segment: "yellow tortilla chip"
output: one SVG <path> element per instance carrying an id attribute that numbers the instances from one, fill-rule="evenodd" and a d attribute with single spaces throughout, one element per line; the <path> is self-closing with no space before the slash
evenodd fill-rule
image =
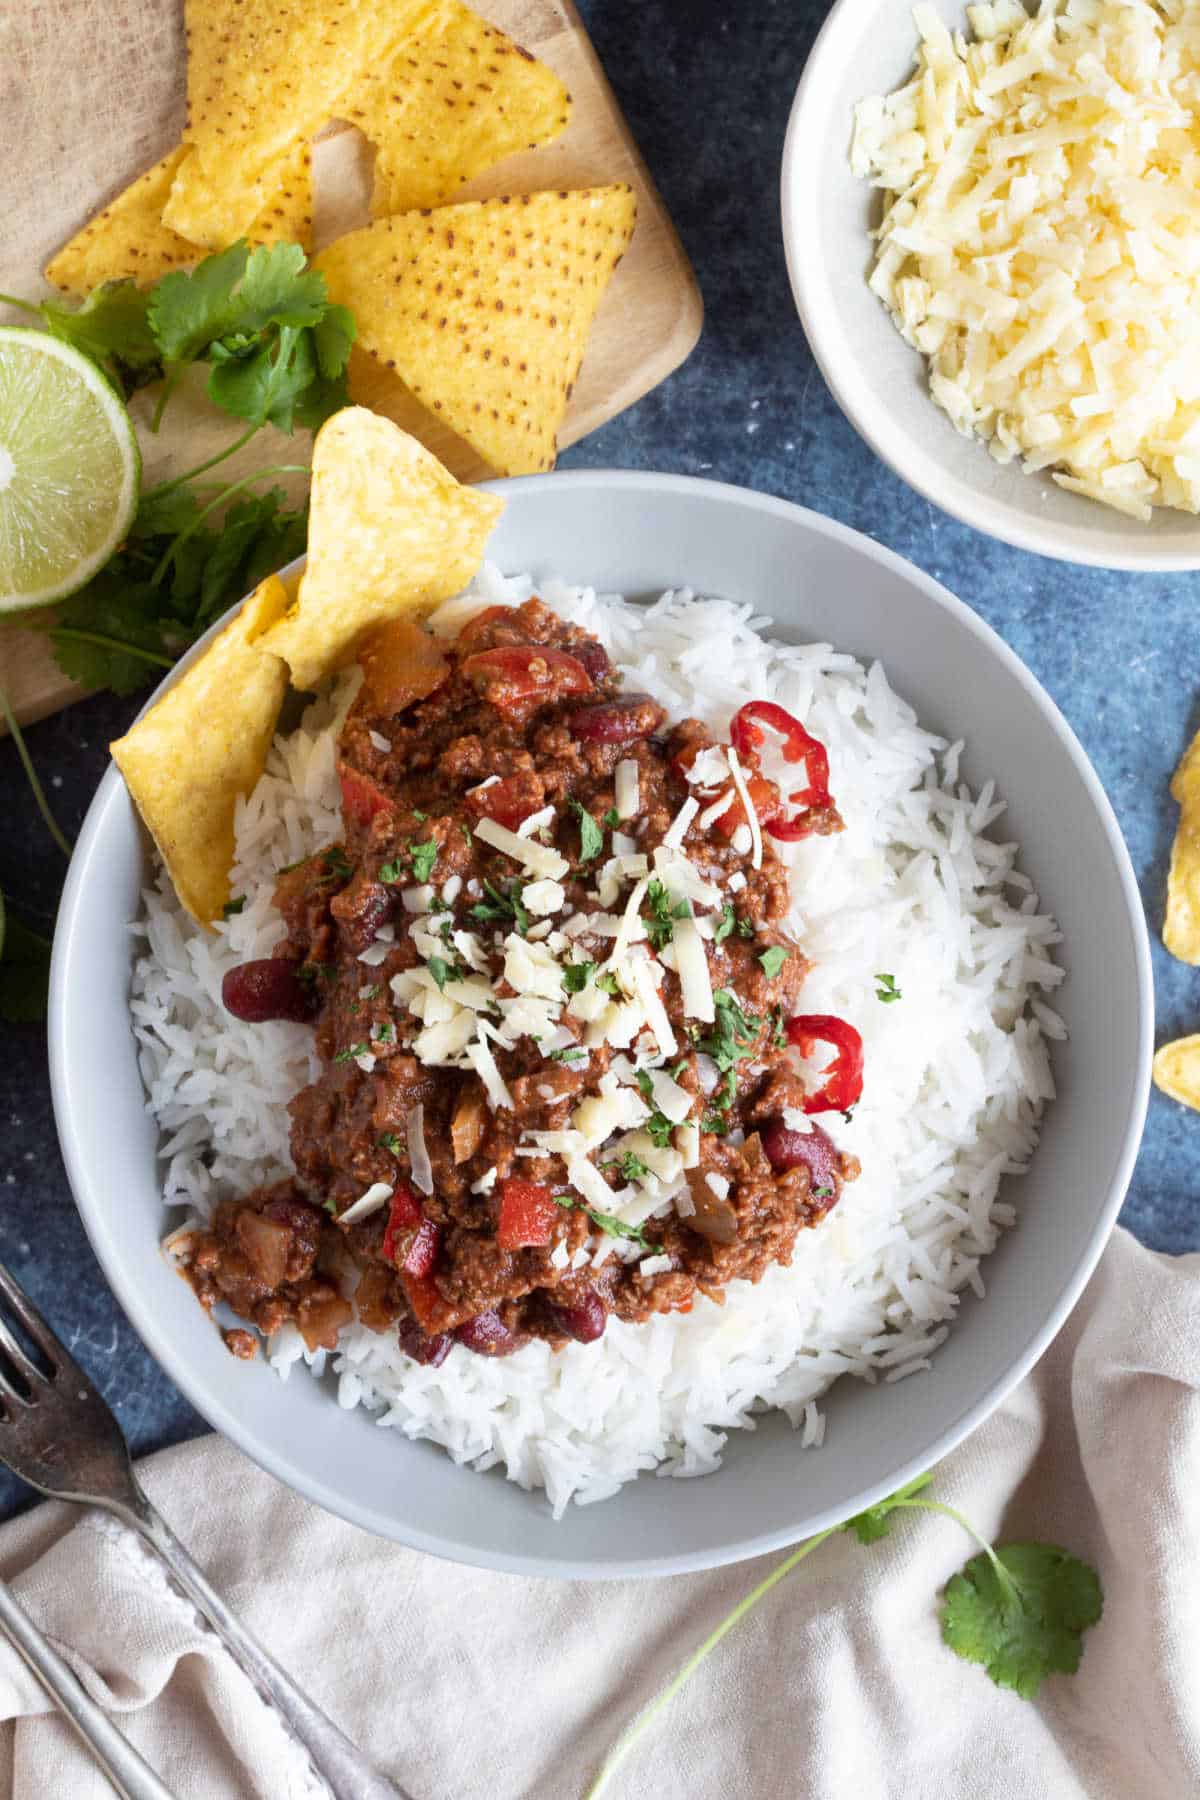
<path id="1" fill-rule="evenodd" d="M 105 281 L 131 277 L 141 285 L 148 285 L 169 271 L 194 264 L 207 252 L 162 223 L 162 212 L 178 170 L 189 150 L 181 143 L 118 195 L 57 253 L 45 269 L 46 279 L 59 288 L 82 297 Z M 296 241 L 311 249 L 313 205 L 311 154 L 307 141 L 292 145 L 270 177 L 270 198 L 248 232 L 251 242 Z"/>
<path id="2" fill-rule="evenodd" d="M 399 46 L 385 65 L 372 69 L 350 96 L 342 112 L 376 147 L 372 214 L 383 216 L 410 209 L 435 206 L 451 198 L 468 179 L 511 154 L 550 143 L 568 125 L 571 97 L 554 72 L 458 0 L 446 0 Z"/>
<path id="3" fill-rule="evenodd" d="M 371 69 L 381 67 L 429 8 L 428 0 L 185 0 L 185 18 L 188 41 L 188 115 L 185 138 L 194 151 L 180 164 L 164 209 L 164 223 L 194 243 L 216 249 L 246 234 L 269 203 L 267 173 L 297 139 L 309 140 L 331 117 L 343 115 L 342 101 Z"/>
<path id="4" fill-rule="evenodd" d="M 1162 1046 L 1155 1055 L 1153 1063 L 1153 1077 L 1156 1086 L 1170 1097 L 1195 1110 L 1200 1110 L 1200 1035 L 1193 1035 Z"/>
<path id="5" fill-rule="evenodd" d="M 258 639 L 283 615 L 288 603 L 284 585 L 273 575 L 260 586 L 198 660 L 132 729 L 109 747 L 141 815 L 156 842 L 180 899 L 196 919 L 206 923 L 217 917 L 230 896 L 229 872 L 234 852 L 234 823 L 237 797 L 249 793 L 262 773 L 287 684 L 287 665 L 259 647 Z"/>
<path id="6" fill-rule="evenodd" d="M 1175 772 L 1169 791 L 1182 809 L 1171 853 L 1166 913 L 1163 930 L 1163 941 L 1168 950 L 1180 960 L 1193 965 L 1200 963 L 1200 734 L 1196 736 Z"/>
<path id="7" fill-rule="evenodd" d="M 555 461 L 558 429 L 570 398 L 599 300 L 633 233 L 636 199 L 628 184 L 593 189 L 511 196 L 388 218 L 338 240 L 314 261 L 327 277 L 331 298 L 350 307 L 357 317 L 359 345 L 391 368 L 417 398 L 469 444 L 502 476 L 548 470 Z"/>
<path id="8" fill-rule="evenodd" d="M 295 605 L 263 638 L 261 647 L 286 660 L 295 686 L 305 690 L 351 658 L 363 634 L 384 621 L 405 613 L 421 615 L 465 586 L 480 566 L 486 541 L 504 506 L 498 498 L 460 485 L 430 452 L 391 422 L 362 408 L 345 408 L 323 425 L 314 443 L 307 561 Z"/>

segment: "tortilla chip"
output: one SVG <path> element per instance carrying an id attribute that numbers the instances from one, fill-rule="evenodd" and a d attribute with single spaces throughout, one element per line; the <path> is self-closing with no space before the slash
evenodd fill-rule
<path id="1" fill-rule="evenodd" d="M 263 771 L 287 684 L 287 665 L 261 648 L 258 639 L 282 616 L 289 602 L 281 581 L 269 576 L 196 662 L 131 729 L 109 747 L 143 819 L 154 838 L 181 901 L 197 920 L 206 923 L 217 917 L 230 896 L 229 875 L 235 847 L 234 824 L 237 798 L 251 791 Z"/>
<path id="2" fill-rule="evenodd" d="M 550 143 L 568 125 L 571 108 L 570 94 L 551 70 L 458 0 L 448 0 L 352 93 L 342 114 L 376 146 L 372 211 L 376 217 L 439 204 L 451 198 L 467 180 L 511 154 Z"/>
<path id="3" fill-rule="evenodd" d="M 314 261 L 327 278 L 331 298 L 350 307 L 357 317 L 359 345 L 394 370 L 410 391 L 503 476 L 552 468 L 558 436 L 600 298 L 633 233 L 636 209 L 634 192 L 626 183 L 594 189 L 509 196 L 382 220 L 338 240 Z"/>
<path id="4" fill-rule="evenodd" d="M 82 297 L 105 281 L 129 277 L 146 286 L 171 270 L 192 265 L 207 252 L 162 223 L 162 212 L 178 170 L 189 150 L 181 143 L 119 194 L 57 253 L 45 269 L 46 279 L 59 288 Z M 296 241 L 311 249 L 313 205 L 311 154 L 307 141 L 292 145 L 270 179 L 270 199 L 247 233 L 253 243 Z"/>
<path id="5" fill-rule="evenodd" d="M 265 636 L 261 646 L 288 662 L 295 687 L 305 690 L 351 658 L 365 632 L 401 614 L 422 615 L 466 585 L 480 565 L 486 540 L 504 506 L 498 498 L 460 485 L 428 450 L 387 420 L 362 408 L 345 408 L 323 426 L 314 442 L 307 563 L 294 607 Z"/>
<path id="6" fill-rule="evenodd" d="M 1195 1110 L 1200 1110 L 1200 1035 L 1193 1035 L 1162 1046 L 1155 1055 L 1153 1063 L 1153 1078 L 1156 1086 L 1170 1097 Z"/>
<path id="7" fill-rule="evenodd" d="M 1168 950 L 1180 960 L 1193 965 L 1200 963 L 1200 735 L 1198 733 L 1180 763 L 1172 780 L 1170 791 L 1182 810 L 1171 854 L 1166 913 L 1163 930 L 1163 941 Z"/>
<path id="8" fill-rule="evenodd" d="M 163 214 L 164 222 L 189 240 L 208 249 L 219 248 L 247 233 L 269 203 L 267 174 L 297 139 L 310 140 L 331 117 L 343 115 L 342 101 L 373 69 L 381 67 L 428 10 L 430 0 L 388 0 L 386 5 L 357 0 L 185 0 L 188 47 L 188 119 L 184 137 L 194 151 L 178 168 Z"/>

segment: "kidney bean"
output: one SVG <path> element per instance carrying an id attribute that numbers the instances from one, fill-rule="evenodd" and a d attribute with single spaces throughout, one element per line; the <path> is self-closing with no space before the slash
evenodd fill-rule
<path id="1" fill-rule="evenodd" d="M 222 981 L 222 1001 L 227 1010 L 243 1021 L 256 1023 L 277 1020 L 287 1020 L 304 1023 L 311 1022 L 317 1010 L 318 1002 L 314 987 L 301 979 L 295 964 L 285 958 L 266 958 L 244 963 L 227 972 Z"/>
<path id="2" fill-rule="evenodd" d="M 424 1366 L 439 1367 L 445 1360 L 453 1346 L 453 1337 L 448 1333 L 440 1333 L 430 1336 L 425 1334 L 412 1318 L 403 1318 L 397 1330 L 401 1350 L 414 1361 Z"/>
<path id="3" fill-rule="evenodd" d="M 572 653 L 584 667 L 593 682 L 597 682 L 607 674 L 610 667 L 609 657 L 601 645 L 594 641 L 588 641 L 574 646 Z"/>
<path id="4" fill-rule="evenodd" d="M 480 1354 L 499 1356 L 510 1354 L 518 1347 L 518 1338 L 503 1323 L 495 1311 L 490 1309 L 459 1325 L 453 1335 L 468 1349 Z"/>
<path id="5" fill-rule="evenodd" d="M 569 1336 L 581 1343 L 590 1343 L 601 1337 L 605 1331 L 608 1314 L 603 1302 L 595 1291 L 589 1291 L 581 1300 L 567 1307 L 551 1302 L 549 1308 L 554 1324 Z"/>
<path id="6" fill-rule="evenodd" d="M 582 742 L 622 744 L 649 737 L 657 727 L 662 717 L 661 709 L 645 693 L 630 693 L 621 695 L 610 701 L 580 707 L 571 713 L 568 723 L 571 736 Z"/>
<path id="7" fill-rule="evenodd" d="M 833 1187 L 838 1154 L 832 1141 L 822 1128 L 815 1126 L 807 1133 L 788 1129 L 782 1118 L 776 1117 L 766 1122 L 760 1129 L 760 1138 L 765 1154 L 776 1172 L 781 1173 L 803 1165 L 809 1168 L 811 1188 Z"/>

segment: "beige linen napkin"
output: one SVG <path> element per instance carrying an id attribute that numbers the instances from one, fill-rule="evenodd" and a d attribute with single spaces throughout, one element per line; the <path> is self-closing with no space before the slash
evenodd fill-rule
<path id="1" fill-rule="evenodd" d="M 1157 1257 L 1118 1231 L 1080 1306 L 1034 1374 L 939 1472 L 936 1489 L 988 1533 L 1060 1542 L 1098 1566 L 1105 1589 L 1105 1617 L 1088 1635 L 1080 1674 L 1049 1679 L 1035 1704 L 1001 1691 L 940 1644 L 935 1606 L 938 1589 L 972 1550 L 957 1526 L 925 1514 L 900 1517 L 890 1538 L 868 1549 L 841 1533 L 785 1581 L 731 1634 L 640 1742 L 610 1792 L 666 1800 L 847 1800 L 1009 1800 L 1177 1800 L 1200 1792 L 1200 1257 Z M 373 1539 L 301 1502 L 216 1437 L 148 1460 L 142 1472 L 149 1491 L 234 1606 L 345 1729 L 419 1800 L 567 1800 L 580 1795 L 621 1727 L 776 1559 L 655 1583 L 579 1584 L 527 1580 L 454 1566 Z M 46 1505 L 0 1531 L 0 1571 L 181 1800 L 309 1800 L 305 1765 L 251 1689 L 129 1536 L 98 1518 Z M 10 1651 L 0 1652 L 0 1790 L 21 1800 L 100 1800 L 110 1792 Z"/>

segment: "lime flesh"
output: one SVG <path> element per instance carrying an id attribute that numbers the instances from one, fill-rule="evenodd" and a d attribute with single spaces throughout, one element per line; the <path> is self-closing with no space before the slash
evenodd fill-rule
<path id="1" fill-rule="evenodd" d="M 0 327 L 0 614 L 53 603 L 82 587 L 124 541 L 137 508 L 141 458 L 132 423 L 122 402 L 99 368 L 70 346 L 40 331 Z"/>

